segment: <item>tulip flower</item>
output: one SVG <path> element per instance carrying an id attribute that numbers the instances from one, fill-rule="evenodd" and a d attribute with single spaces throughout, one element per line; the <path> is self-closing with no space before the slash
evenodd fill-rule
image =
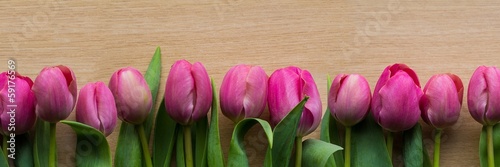
<path id="1" fill-rule="evenodd" d="M 425 86 L 423 90 L 424 94 L 421 98 L 420 103 L 420 107 L 422 111 L 422 119 L 428 124 L 436 128 L 435 138 L 434 143 L 435 143 L 434 150 L 434 166 L 439 166 L 440 142 L 442 131 L 442 129 L 451 126 L 456 123 L 459 117 L 462 103 L 463 95 L 463 85 L 461 79 L 457 76 L 453 74 L 439 74 L 431 77 Z"/>
<path id="2" fill-rule="evenodd" d="M 371 97 L 371 93 L 369 85 L 367 81 L 363 76 L 355 74 L 348 75 L 344 74 L 339 74 L 334 80 L 331 86 L 328 98 L 328 106 L 333 117 L 338 121 L 345 126 L 352 126 L 356 124 L 362 120 L 367 113 L 370 106 Z"/>
<path id="3" fill-rule="evenodd" d="M 97 129 L 107 136 L 109 136 L 113 131 L 115 127 L 116 123 L 117 111 L 115 101 L 112 93 L 110 89 L 102 82 L 98 82 L 94 83 L 90 83 L 84 86 L 80 91 L 78 102 L 76 106 L 76 121 L 84 123 Z"/>
<path id="4" fill-rule="evenodd" d="M 6 72 L 0 73 L 0 123 L 2 135 L 3 134 L 7 136 L 11 133 L 22 134 L 28 132 L 33 126 L 35 122 L 36 118 L 35 110 L 36 102 L 35 96 L 32 90 L 33 82 L 29 77 L 23 76 L 16 72 L 16 73 L 11 75 Z M 11 122 L 11 117 L 15 117 L 15 122 Z M 9 88 L 11 88 L 16 92 L 9 91 Z M 12 81 L 10 84 L 7 82 Z M 8 78 L 12 76 L 12 79 Z"/>
<path id="5" fill-rule="evenodd" d="M 134 125 L 142 124 L 145 120 L 149 114 L 152 107 L 152 96 L 148 85 L 145 80 L 143 76 L 137 69 L 128 67 L 117 70 L 118 71 L 114 72 L 109 83 L 109 87 L 115 99 L 116 103 L 117 115 L 121 120 Z"/>
<path id="6" fill-rule="evenodd" d="M 338 121 L 345 126 L 345 165 L 346 167 L 350 166 L 351 158 L 350 159 L 351 141 L 351 127 L 356 124 L 360 122 L 366 115 L 369 109 L 371 100 L 371 93 L 369 85 L 367 81 L 363 76 L 356 74 L 347 75 L 345 74 L 341 74 L 336 76 L 331 86 L 328 97 L 328 106 L 333 117 Z"/>
<path id="7" fill-rule="evenodd" d="M 167 112 L 174 120 L 183 125 L 189 125 L 206 116 L 211 106 L 212 100 L 212 88 L 210 79 L 204 66 L 198 62 L 192 64 L 185 60 L 179 60 L 172 65 L 166 82 L 165 95 L 165 105 Z"/>
<path id="8" fill-rule="evenodd" d="M 48 160 L 49 166 L 55 166 L 57 160 L 56 157 L 56 138 L 55 134 L 56 128 L 56 123 L 67 118 L 75 106 L 77 91 L 77 84 L 75 76 L 71 69 L 60 64 L 59 66 L 47 67 L 42 70 L 35 80 L 32 90 L 33 90 L 36 97 L 37 103 L 36 112 L 39 118 L 45 121 L 49 122 L 50 127 L 49 128 L 50 132 Z"/>
<path id="9" fill-rule="evenodd" d="M 438 129 L 442 129 L 451 126 L 456 123 L 459 117 L 462 103 L 463 95 L 463 85 L 461 79 L 457 76 L 453 74 L 439 74 L 431 77 L 425 86 L 423 90 L 424 94 L 421 99 L 420 103 L 420 107 L 422 112 L 422 119 L 428 124 Z"/>
<path id="10" fill-rule="evenodd" d="M 469 111 L 473 118 L 478 122 L 482 124 L 486 127 L 487 135 L 488 166 L 491 167 L 495 166 L 494 161 L 493 138 L 493 126 L 500 121 L 500 71 L 495 67 L 479 66 L 475 71 L 472 76 L 469 83 L 468 91 L 467 100 Z"/>
<path id="11" fill-rule="evenodd" d="M 77 84 L 75 76 L 71 69 L 62 65 L 57 66 L 49 67 L 44 68 L 36 78 L 33 86 L 33 90 L 37 100 L 37 106 L 36 113 L 41 119 L 49 122 L 54 123 L 67 118 L 69 116 L 75 105 L 77 97 Z"/>
<path id="12" fill-rule="evenodd" d="M 307 70 L 303 70 L 297 67 L 288 67 L 277 70 L 270 76 L 268 86 L 268 95 L 267 97 L 270 115 L 270 120 L 273 125 L 277 125 L 306 95 L 310 97 L 306 103 L 302 113 L 297 133 L 298 136 L 304 136 L 314 131 L 318 126 L 320 122 L 322 111 L 322 105 L 318 90 L 311 74 Z"/>
<path id="13" fill-rule="evenodd" d="M 185 162 L 187 167 L 192 167 L 193 159 L 191 142 L 191 131 L 190 126 L 195 122 L 206 116 L 211 106 L 212 100 L 212 87 L 210 79 L 204 65 L 198 62 L 192 64 L 185 60 L 179 60 L 172 65 L 166 82 L 165 95 L 165 107 L 167 112 L 173 120 L 183 125 L 185 153 Z"/>
<path id="14" fill-rule="evenodd" d="M 390 157 L 392 157 L 393 136 L 393 132 L 405 131 L 413 127 L 418 122 L 421 112 L 419 106 L 419 102 L 423 94 L 422 90 L 420 88 L 418 77 L 414 71 L 404 64 L 392 64 L 394 65 L 387 66 L 381 75 L 376 85 L 372 100 L 372 113 L 374 118 L 378 124 L 389 132 L 387 138 L 387 147 Z"/>
<path id="15" fill-rule="evenodd" d="M 419 119 L 421 112 L 419 106 L 419 101 L 423 93 L 421 89 L 417 75 L 414 71 L 404 64 L 395 64 L 385 68 L 376 85 L 372 101 L 372 112 L 375 120 L 385 129 L 392 132 L 404 131 L 409 129 L 415 125 Z"/>
<path id="16" fill-rule="evenodd" d="M 468 104 L 469 111 L 473 118 L 478 122 L 484 125 L 494 125 L 500 121 L 500 71 L 495 67 L 491 67 L 481 66 L 476 69 L 471 78 L 469 83 L 467 100 Z"/>
<path id="17" fill-rule="evenodd" d="M 266 107 L 267 85 L 268 76 L 260 66 L 238 65 L 231 68 L 224 77 L 220 90 L 220 100 L 221 110 L 224 115 L 235 122 L 238 122 L 245 118 L 254 118 L 260 116 Z"/>

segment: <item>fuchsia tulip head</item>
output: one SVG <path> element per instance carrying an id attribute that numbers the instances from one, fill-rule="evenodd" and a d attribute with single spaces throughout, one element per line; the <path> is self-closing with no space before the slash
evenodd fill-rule
<path id="1" fill-rule="evenodd" d="M 57 66 L 49 67 L 44 68 L 36 78 L 33 86 L 33 90 L 35 94 L 37 101 L 37 107 L 36 112 L 39 117 L 44 120 L 50 122 L 54 123 L 67 118 L 69 116 L 75 105 L 77 97 L 77 84 L 75 76 L 71 69 L 62 65 Z"/>
<path id="2" fill-rule="evenodd" d="M 28 132 L 33 126 L 35 122 L 36 118 L 35 110 L 36 102 L 35 96 L 32 90 L 33 82 L 29 77 L 23 76 L 16 72 L 15 74 L 9 75 L 7 71 L 0 74 L 0 119 L 1 133 L 5 135 L 12 133 L 18 134 L 22 134 Z M 11 122 L 11 117 L 15 117 L 15 122 Z M 9 131 L 9 127 L 15 127 L 15 129 L 10 129 Z M 9 92 L 9 87 L 11 89 Z M 10 124 L 13 123 L 14 125 Z"/>
<path id="3" fill-rule="evenodd" d="M 260 66 L 238 65 L 231 68 L 224 77 L 220 90 L 220 102 L 222 113 L 236 123 L 245 118 L 253 118 L 258 117 L 261 115 L 265 108 L 267 100 L 267 85 L 268 77 L 264 70 Z"/>
<path id="4" fill-rule="evenodd" d="M 414 126 L 418 122 L 421 112 L 419 106 L 419 101 L 423 93 L 421 89 L 417 75 L 414 71 L 404 64 L 395 64 L 385 68 L 376 85 L 372 101 L 372 113 L 375 120 L 385 129 L 392 132 L 395 132 L 407 130 Z"/>
<path id="5" fill-rule="evenodd" d="M 137 69 L 128 67 L 117 70 L 118 71 L 114 72 L 109 83 L 109 87 L 115 99 L 117 112 L 118 117 L 123 121 L 128 123 L 137 125 L 143 123 L 149 114 L 152 107 L 152 95 L 148 85 L 145 80 L 143 76 Z"/>
<path id="6" fill-rule="evenodd" d="M 422 119 L 428 124 L 438 129 L 442 129 L 451 126 L 456 123 L 459 117 L 461 109 L 464 89 L 461 79 L 457 76 L 453 74 L 438 74 L 431 77 L 425 86 L 423 90 L 424 94 L 421 99 L 420 103 L 420 107 L 422 112 Z"/>
<path id="7" fill-rule="evenodd" d="M 370 106 L 371 98 L 371 91 L 369 85 L 367 81 L 363 76 L 355 74 L 348 75 L 344 74 L 339 74 L 334 80 L 331 87 L 328 97 L 328 106 L 333 117 L 338 121 L 345 126 L 352 126 L 358 123 L 364 118 L 368 111 Z"/>
<path id="8" fill-rule="evenodd" d="M 183 125 L 189 125 L 206 116 L 211 106 L 212 100 L 212 88 L 210 79 L 204 66 L 198 62 L 192 64 L 185 60 L 179 60 L 172 65 L 166 82 L 165 95 L 165 105 L 167 113 L 172 117 L 172 119 Z"/>
<path id="9" fill-rule="evenodd" d="M 84 86 L 80 91 L 78 102 L 76 106 L 76 121 L 81 122 L 100 130 L 106 136 L 110 135 L 113 131 L 115 127 L 116 123 L 117 111 L 115 101 L 112 93 L 110 89 L 102 82 L 98 82 L 94 83 L 90 83 Z"/>
<path id="10" fill-rule="evenodd" d="M 476 69 L 471 78 L 469 84 L 468 91 L 467 100 L 469 111 L 473 118 L 480 123 L 484 125 L 493 125 L 500 121 L 500 71 L 495 67 L 491 67 L 481 66 Z"/>
<path id="11" fill-rule="evenodd" d="M 297 67 L 288 67 L 286 68 L 278 69 L 270 76 L 268 84 L 268 103 L 271 121 L 272 125 L 276 125 L 306 96 L 310 96 L 309 100 L 306 102 L 301 118 L 297 132 L 297 136 L 304 136 L 314 131 L 320 123 L 322 111 L 322 105 L 318 90 L 311 74 L 307 70 L 303 70 Z"/>

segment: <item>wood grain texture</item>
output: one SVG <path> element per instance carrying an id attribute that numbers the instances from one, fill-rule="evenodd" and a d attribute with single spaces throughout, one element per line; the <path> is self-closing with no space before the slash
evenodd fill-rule
<path id="1" fill-rule="evenodd" d="M 433 74 L 450 72 L 460 75 L 467 89 L 469 78 L 478 65 L 500 65 L 500 39 L 500 2 L 492 0 L 484 1 L 452 0 L 426 1 L 379 0 L 369 1 L 339 1 L 299 0 L 295 1 L 239 0 L 184 0 L 147 2 L 59 1 L 42 0 L 38 1 L 0 1 L 0 63 L 5 63 L 2 70 L 7 70 L 7 59 L 14 58 L 17 62 L 17 71 L 34 79 L 43 67 L 61 64 L 71 67 L 76 74 L 79 88 L 88 82 L 103 81 L 107 83 L 112 73 L 120 67 L 132 66 L 144 72 L 157 45 L 162 48 L 164 66 L 160 91 L 162 97 L 166 77 L 172 63 L 179 59 L 203 62 L 216 84 L 220 85 L 225 72 L 233 65 L 242 63 L 260 65 L 270 74 L 276 69 L 291 65 L 299 66 L 310 71 L 316 80 L 325 110 L 326 106 L 326 75 L 334 76 L 340 73 L 358 73 L 365 76 L 373 89 L 380 74 L 387 65 L 397 62 L 406 63 L 418 73 L 422 86 Z M 469 114 L 465 99 L 458 124 L 444 131 L 441 158 L 442 166 L 479 166 L 478 147 L 481 125 L 473 120 Z M 57 133 L 59 160 L 59 167 L 74 166 L 76 136 L 68 126 L 59 123 Z M 248 152 L 252 166 L 261 166 L 265 149 L 265 139 L 262 132 L 254 130 L 247 140 L 249 144 Z M 233 124 L 228 118 L 220 117 L 223 150 L 227 153 Z M 424 124 L 424 143 L 432 153 L 432 129 Z M 118 126 L 108 139 L 114 152 L 119 131 Z M 319 138 L 319 130 L 306 137 Z M 403 156 L 397 156 L 394 161 L 400 162 Z M 68 119 L 75 120 L 74 111 Z M 266 112 L 262 117 L 269 117 Z"/>

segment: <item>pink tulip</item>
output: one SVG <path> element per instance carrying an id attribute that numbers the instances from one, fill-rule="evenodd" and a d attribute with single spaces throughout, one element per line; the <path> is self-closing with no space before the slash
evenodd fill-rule
<path id="1" fill-rule="evenodd" d="M 9 75 L 7 71 L 0 74 L 0 121 L 1 131 L 4 135 L 8 136 L 10 133 L 21 134 L 28 132 L 33 126 L 35 122 L 36 118 L 35 110 L 36 102 L 35 96 L 32 90 L 33 82 L 29 77 L 23 76 L 16 72 L 15 74 Z M 9 84 L 12 89 L 9 92 Z M 10 119 L 13 117 L 14 121 Z M 8 78 L 11 77 L 12 79 Z"/>
<path id="2" fill-rule="evenodd" d="M 222 113 L 236 123 L 245 118 L 252 118 L 259 117 L 265 109 L 267 92 L 267 83 L 268 77 L 264 70 L 260 66 L 238 65 L 231 68 L 224 77 L 220 90 L 220 102 Z"/>
<path id="3" fill-rule="evenodd" d="M 328 98 L 328 105 L 331 113 L 334 118 L 338 121 L 345 126 L 352 126 L 358 123 L 363 120 L 369 110 L 371 98 L 371 91 L 369 85 L 367 81 L 363 76 L 356 74 L 347 75 L 345 74 L 339 74 L 334 80 L 331 86 Z"/>
<path id="4" fill-rule="evenodd" d="M 172 118 L 174 120 L 183 125 L 190 125 L 193 123 L 206 116 L 211 106 L 212 100 L 212 88 L 210 79 L 204 66 L 198 62 L 192 64 L 185 60 L 179 60 L 172 65 L 166 82 L 165 95 L 165 105 L 167 112 Z"/>
<path id="5" fill-rule="evenodd" d="M 115 99 L 117 112 L 118 117 L 123 121 L 135 125 L 142 124 L 145 120 L 149 114 L 152 107 L 152 97 L 150 89 L 143 76 L 137 69 L 128 67 L 117 70 L 118 71 L 114 72 L 109 83 L 109 87 Z"/>
<path id="6" fill-rule="evenodd" d="M 267 95 L 270 115 L 270 120 L 273 125 L 277 125 L 305 96 L 310 96 L 309 100 L 306 102 L 297 131 L 297 136 L 304 136 L 314 131 L 320 123 L 322 111 L 322 105 L 318 90 L 311 74 L 307 70 L 303 70 L 297 67 L 288 67 L 286 68 L 278 69 L 270 76 L 268 85 L 268 97 Z"/>
<path id="7" fill-rule="evenodd" d="M 453 74 L 439 74 L 431 77 L 425 86 L 423 90 L 424 94 L 421 99 L 420 103 L 420 107 L 422 112 L 422 119 L 428 124 L 438 129 L 442 129 L 451 126 L 456 123 L 459 117 L 462 103 L 463 95 L 463 85 L 461 79 L 457 76 Z"/>
<path id="8" fill-rule="evenodd" d="M 90 83 L 84 86 L 80 91 L 78 102 L 76 106 L 76 121 L 84 123 L 97 129 L 107 136 L 111 134 L 115 128 L 117 116 L 117 111 L 115 101 L 112 93 L 110 89 L 102 82 L 98 82 L 94 83 Z"/>
<path id="9" fill-rule="evenodd" d="M 421 89 L 417 75 L 414 71 L 404 64 L 395 64 L 385 68 L 376 85 L 372 101 L 372 113 L 375 120 L 385 129 L 391 132 L 395 132 L 407 130 L 414 126 L 419 119 L 421 112 L 419 106 L 419 101 L 423 93 Z"/>
<path id="10" fill-rule="evenodd" d="M 472 76 L 469 83 L 467 100 L 469 111 L 473 118 L 480 123 L 484 125 L 493 125 L 500 121 L 500 71 L 495 67 L 479 66 L 475 71 Z"/>
<path id="11" fill-rule="evenodd" d="M 77 97 L 77 84 L 75 76 L 71 69 L 62 65 L 57 66 L 49 67 L 44 68 L 36 78 L 33 86 L 33 90 L 37 100 L 37 107 L 36 112 L 39 117 L 44 120 L 49 122 L 54 123 L 67 118 L 70 114 L 75 106 L 76 101 Z"/>

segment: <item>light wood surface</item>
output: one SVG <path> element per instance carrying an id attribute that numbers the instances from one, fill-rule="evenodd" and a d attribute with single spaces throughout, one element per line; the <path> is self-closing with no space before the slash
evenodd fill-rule
<path id="1" fill-rule="evenodd" d="M 326 109 L 326 75 L 334 76 L 340 73 L 358 73 L 365 76 L 373 89 L 380 74 L 386 66 L 397 62 L 406 63 L 417 72 L 423 86 L 433 74 L 450 72 L 459 75 L 467 88 L 470 76 L 478 65 L 499 65 L 500 41 L 500 2 L 492 0 L 486 1 L 451 0 L 428 1 L 381 0 L 369 1 L 326 1 L 310 0 L 289 1 L 211 0 L 187 0 L 144 2 L 110 2 L 96 1 L 66 2 L 41 0 L 37 1 L 0 1 L 0 63 L 3 71 L 7 70 L 7 59 L 14 58 L 17 62 L 17 71 L 34 79 L 43 67 L 61 64 L 71 67 L 77 76 L 78 88 L 89 82 L 102 81 L 108 83 L 110 75 L 120 67 L 131 66 L 144 72 L 157 45 L 162 48 L 163 58 L 162 80 L 159 95 L 163 96 L 165 80 L 172 63 L 179 59 L 202 62 L 217 85 L 221 83 L 224 74 L 231 66 L 242 63 L 262 66 L 269 75 L 276 69 L 291 65 L 299 66 L 310 71 L 316 80 L 323 103 L 323 110 Z M 445 130 L 442 141 L 441 160 L 442 166 L 479 166 L 478 147 L 481 125 L 473 120 L 468 112 L 465 97 L 459 122 L 454 126 Z M 59 166 L 74 166 L 75 156 L 75 133 L 67 126 L 59 123 L 57 135 Z M 256 129 L 247 137 L 248 151 L 252 166 L 261 166 L 265 149 L 265 140 Z M 221 115 L 220 124 L 223 149 L 227 155 L 233 123 Z M 432 154 L 432 129 L 424 124 L 424 143 Z M 114 153 L 119 130 L 118 126 L 108 139 Z M 313 133 L 307 138 L 319 138 L 319 129 Z M 403 161 L 401 156 L 395 156 L 396 163 Z M 74 111 L 68 119 L 75 120 Z M 269 114 L 265 113 L 262 117 L 267 119 Z"/>

